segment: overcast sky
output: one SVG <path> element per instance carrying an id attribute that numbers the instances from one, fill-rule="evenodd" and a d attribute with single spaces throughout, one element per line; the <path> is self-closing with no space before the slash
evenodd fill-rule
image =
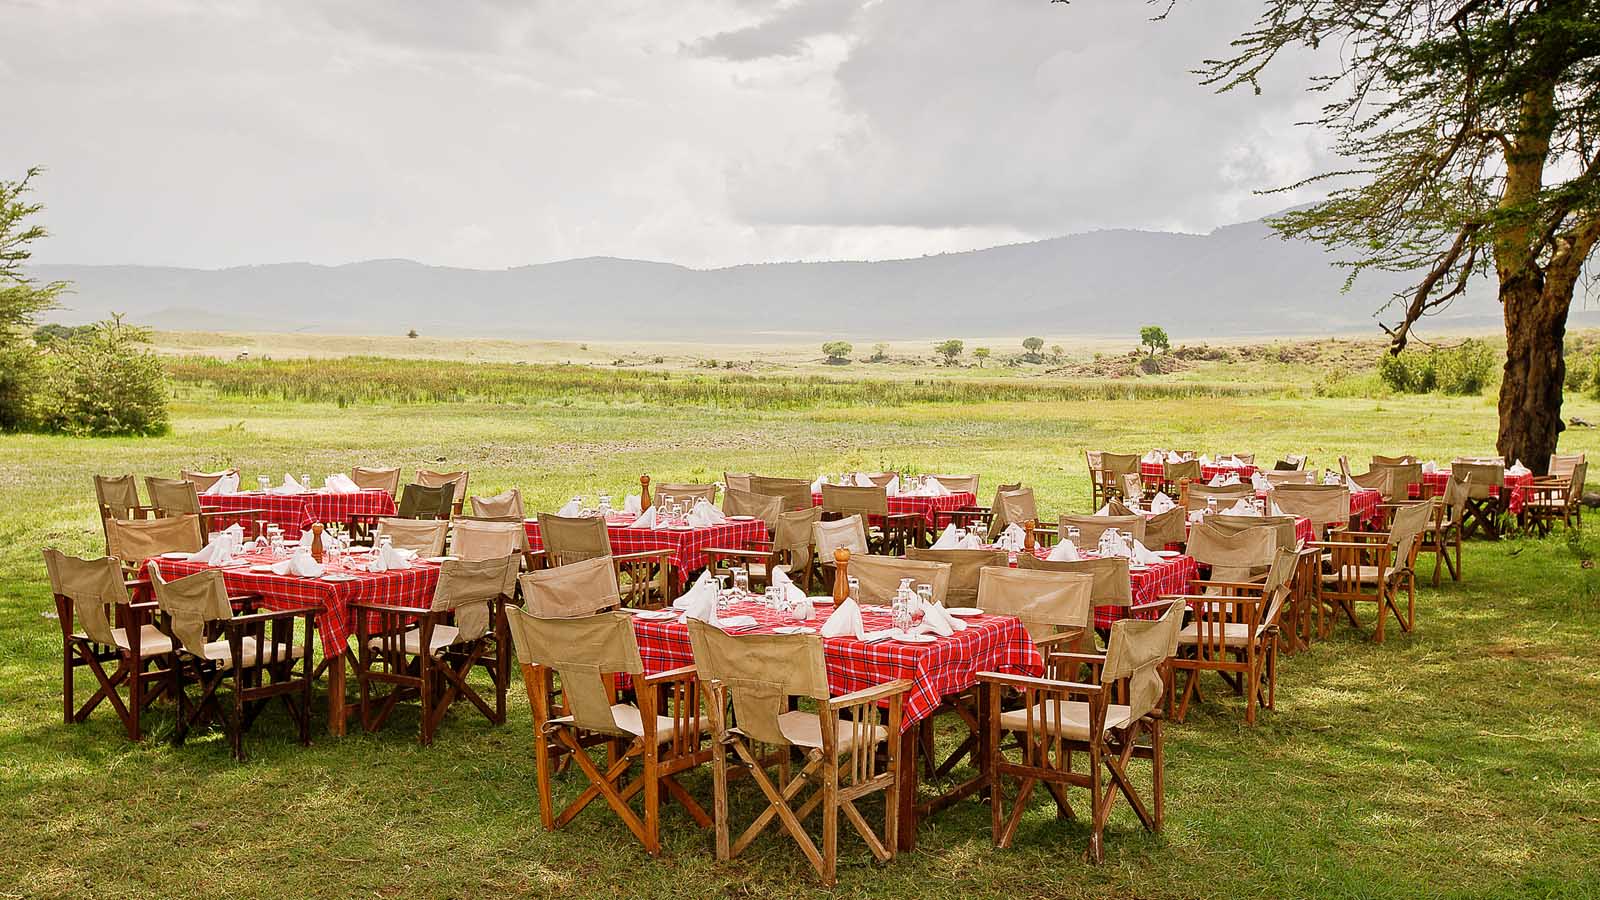
<path id="1" fill-rule="evenodd" d="M 1189 71 L 1249 24 L 1261 0 L 1188 0 L 1164 23 L 1132 0 L 669 0 L 0 0 L 0 179 L 45 165 L 37 191 L 52 233 L 36 261 L 219 266 L 297 260 L 332 264 L 384 256 L 471 267 L 498 267 L 607 254 L 706 266 L 789 259 L 876 259 L 969 249 L 1110 226 L 1195 231 L 1256 217 L 1302 198 L 1251 194 L 1330 167 L 1323 138 L 1298 126 L 1318 105 L 1303 92 L 1306 60 L 1288 59 L 1262 93 L 1211 94 Z"/>

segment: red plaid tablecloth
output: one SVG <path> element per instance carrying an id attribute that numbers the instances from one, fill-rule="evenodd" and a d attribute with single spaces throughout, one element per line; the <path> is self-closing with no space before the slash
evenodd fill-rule
<path id="1" fill-rule="evenodd" d="M 888 513 L 895 515 L 913 514 L 921 516 L 928 528 L 936 528 L 935 515 L 939 512 L 947 512 L 977 504 L 974 493 L 962 491 L 939 497 L 911 495 L 900 495 L 887 497 Z M 821 506 L 823 501 L 821 492 L 812 492 L 813 506 Z"/>
<path id="2" fill-rule="evenodd" d="M 709 548 L 740 549 L 750 542 L 768 540 L 768 534 L 765 523 L 759 520 L 723 523 L 719 525 L 679 530 L 665 528 L 637 529 L 628 528 L 620 516 L 608 521 L 608 535 L 613 552 L 619 554 L 651 550 L 667 549 L 672 551 L 670 558 L 680 583 L 688 573 L 704 567 L 707 563 L 705 551 Z M 524 526 L 532 549 L 542 549 L 542 538 L 536 520 L 528 520 Z"/>
<path id="3" fill-rule="evenodd" d="M 1504 477 L 1503 486 L 1511 488 L 1507 503 L 1508 509 L 1514 515 L 1519 514 L 1525 501 L 1526 490 L 1533 485 L 1534 477 L 1531 473 L 1519 475 L 1508 474 Z M 1420 499 L 1422 487 L 1426 486 L 1429 496 L 1438 496 L 1445 492 L 1450 476 L 1449 468 L 1440 471 L 1423 474 L 1423 485 L 1410 485 L 1409 497 Z M 1491 486 L 1491 495 L 1499 496 L 1500 486 Z"/>
<path id="4" fill-rule="evenodd" d="M 296 539 L 314 523 L 348 523 L 353 515 L 372 516 L 393 516 L 396 512 L 395 500 L 388 492 L 380 490 L 364 490 L 356 493 L 342 494 L 325 491 L 315 491 L 297 495 L 281 495 L 251 491 L 222 495 L 200 495 L 201 508 L 208 510 L 257 509 L 266 511 L 261 518 L 282 528 L 287 538 Z M 253 526 L 246 522 L 246 534 L 253 535 Z"/>
<path id="5" fill-rule="evenodd" d="M 318 609 L 317 624 L 325 657 L 345 648 L 348 637 L 356 632 L 349 605 L 355 601 L 391 606 L 428 606 L 431 602 L 440 571 L 439 565 L 418 561 L 410 569 L 377 573 L 359 571 L 346 560 L 337 570 L 357 576 L 355 581 L 332 583 L 321 579 L 250 571 L 249 566 L 222 568 L 225 583 L 231 595 L 259 594 L 267 608 L 274 610 L 310 606 Z M 209 569 L 206 564 L 158 558 L 154 560 L 164 578 L 173 579 Z M 272 562 L 269 557 L 262 555 L 244 556 L 251 564 Z"/>
<path id="6" fill-rule="evenodd" d="M 1138 606 L 1156 602 L 1162 595 L 1187 593 L 1189 581 L 1198 577 L 1198 565 L 1192 557 L 1180 555 L 1144 569 L 1130 569 L 1131 607 L 1095 606 L 1095 628 L 1108 628 L 1116 621 L 1132 616 L 1138 618 L 1155 618 L 1154 612 L 1139 611 Z M 1048 557 L 1051 548 L 1039 546 L 1032 551 L 1037 558 L 1044 559 Z M 1085 553 L 1086 558 L 1095 554 Z M 1015 566 L 1015 555 L 1011 563 Z"/>
<path id="7" fill-rule="evenodd" d="M 1213 464 L 1201 466 L 1202 480 L 1208 482 L 1218 475 L 1236 474 L 1243 480 L 1249 480 L 1257 470 L 1256 466 L 1249 464 L 1238 465 L 1226 464 Z M 1163 463 L 1140 462 L 1140 473 L 1143 481 L 1150 484 L 1159 483 L 1164 475 Z"/>
<path id="8" fill-rule="evenodd" d="M 902 730 L 907 730 L 936 710 L 942 699 L 975 685 L 977 672 L 989 671 L 1037 677 L 1043 673 L 1042 658 L 1022 624 L 1011 616 L 985 616 L 966 619 L 969 628 L 930 644 L 904 644 L 889 640 L 866 645 L 853 637 L 823 639 L 830 690 L 836 697 L 902 677 L 912 682 L 903 707 Z M 653 674 L 694 663 L 687 628 L 676 620 L 646 621 L 635 619 L 634 627 L 646 672 Z M 728 615 L 753 615 L 762 625 L 754 633 L 769 633 L 778 625 L 795 624 L 760 603 L 735 603 Z M 893 624 L 889 611 L 863 607 L 864 626 L 868 631 L 889 628 Z M 819 626 L 833 608 L 819 602 L 817 617 L 809 624 Z"/>

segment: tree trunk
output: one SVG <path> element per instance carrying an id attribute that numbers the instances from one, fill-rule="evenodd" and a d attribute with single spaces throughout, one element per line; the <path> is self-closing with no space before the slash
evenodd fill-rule
<path id="1" fill-rule="evenodd" d="M 1564 428 L 1561 410 L 1565 371 L 1563 350 L 1566 322 L 1572 295 L 1571 286 L 1562 284 L 1566 279 L 1546 280 L 1536 267 L 1529 268 L 1501 284 L 1499 296 L 1503 307 L 1507 344 L 1507 353 L 1498 407 L 1499 423 L 1497 449 L 1509 464 L 1519 460 L 1537 474 L 1546 474 L 1550 455 L 1556 451 L 1559 434 Z"/>

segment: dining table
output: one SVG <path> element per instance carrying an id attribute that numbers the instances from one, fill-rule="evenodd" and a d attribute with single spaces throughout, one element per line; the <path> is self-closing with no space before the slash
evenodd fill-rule
<path id="1" fill-rule="evenodd" d="M 282 529 L 287 539 L 295 540 L 315 523 L 345 525 L 356 519 L 366 520 L 396 515 L 396 506 L 393 496 L 385 490 L 366 490 L 344 493 L 322 489 L 293 493 L 280 493 L 272 491 L 242 491 L 225 494 L 201 494 L 199 498 L 202 510 L 207 513 L 240 510 L 258 511 L 248 518 L 275 525 Z M 245 522 L 247 531 L 253 536 L 255 531 Z"/>
<path id="2" fill-rule="evenodd" d="M 765 541 L 769 535 L 765 522 L 753 516 L 727 516 L 724 521 L 698 525 L 661 525 L 649 528 L 633 527 L 638 516 L 628 513 L 606 514 L 607 536 L 613 553 L 620 554 L 664 549 L 670 551 L 669 560 L 675 574 L 676 584 L 680 588 L 688 575 L 707 566 L 707 549 L 726 548 L 742 548 L 753 542 Z M 524 524 L 530 548 L 536 550 L 543 549 L 542 536 L 536 519 L 527 519 Z"/>
<path id="3" fill-rule="evenodd" d="M 324 575 L 315 577 L 272 573 L 269 566 L 283 560 L 274 558 L 269 551 L 250 551 L 221 566 L 190 561 L 175 553 L 151 559 L 164 578 L 174 579 L 212 569 L 221 570 L 229 596 L 259 595 L 265 608 L 276 610 L 310 607 L 316 610 L 316 622 L 322 662 L 328 677 L 328 726 L 331 734 L 344 735 L 348 716 L 346 701 L 347 662 L 350 655 L 349 638 L 357 631 L 351 604 L 358 602 L 387 606 L 428 607 L 431 603 L 442 565 L 422 558 L 411 561 L 409 568 L 374 572 L 364 570 L 371 553 L 353 553 L 342 556 L 339 563 L 326 565 Z"/>
<path id="4" fill-rule="evenodd" d="M 972 507 L 976 504 L 976 495 L 969 491 L 954 491 L 946 494 L 910 493 L 893 494 L 887 497 L 887 507 L 889 515 L 916 515 L 922 519 L 922 527 L 925 531 L 935 529 L 939 522 L 941 513 L 949 513 L 962 509 Z M 823 494 L 819 491 L 812 491 L 812 506 L 823 506 Z"/>

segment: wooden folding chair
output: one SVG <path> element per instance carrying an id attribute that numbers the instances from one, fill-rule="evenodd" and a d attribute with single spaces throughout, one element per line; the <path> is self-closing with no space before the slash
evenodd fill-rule
<path id="1" fill-rule="evenodd" d="M 383 539 L 387 536 L 394 548 L 410 550 L 425 558 L 443 556 L 450 523 L 447 519 L 380 518 L 375 520 L 376 530 L 373 536 L 374 547 Z"/>
<path id="2" fill-rule="evenodd" d="M 1137 502 L 1142 498 L 1143 490 L 1140 474 L 1140 457 L 1136 454 L 1122 454 L 1098 452 L 1098 465 L 1091 469 L 1092 487 L 1092 507 L 1098 509 L 1104 504 L 1113 500 Z M 1128 490 L 1130 484 L 1126 478 L 1130 475 L 1134 476 L 1138 489 L 1130 494 Z"/>
<path id="3" fill-rule="evenodd" d="M 506 610 L 533 714 L 540 817 L 547 831 L 564 827 L 594 800 L 602 798 L 651 856 L 660 856 L 660 804 L 663 793 L 679 802 L 701 828 L 712 826 L 712 819 L 677 779 L 711 758 L 695 669 L 692 665 L 646 677 L 629 614 L 613 611 L 579 618 L 539 619 L 514 606 Z M 573 760 L 590 784 L 559 814 L 554 808 L 552 784 L 559 764 Z M 631 677 L 637 704 L 622 703 L 615 678 L 620 674 Z M 553 675 L 559 674 L 566 701 L 564 709 L 552 708 Z M 607 749 L 603 769 L 590 755 L 590 748 L 601 745 Z M 637 763 L 640 771 L 631 781 L 626 778 Z M 642 798 L 638 813 L 631 804 L 635 796 Z"/>
<path id="4" fill-rule="evenodd" d="M 732 636 L 697 620 L 687 623 L 695 662 L 707 692 L 713 733 L 712 762 L 715 791 L 716 857 L 725 860 L 740 855 L 775 819 L 800 848 L 826 887 L 836 885 L 838 823 L 842 812 L 880 863 L 893 859 L 898 839 L 898 750 L 903 698 L 912 682 L 901 678 L 830 700 L 821 638 L 815 635 L 762 635 Z M 769 804 L 735 839 L 731 835 L 728 789 L 729 765 L 746 770 Z M 884 796 L 885 824 L 880 838 L 855 803 L 877 792 Z M 768 761 L 757 752 L 756 743 L 779 748 L 777 782 L 767 775 Z M 806 830 L 804 820 L 821 807 L 821 847 Z M 803 768 L 791 777 L 788 752 L 792 748 L 805 752 Z M 815 701 L 816 711 L 787 710 L 790 697 Z M 737 726 L 728 718 L 730 699 Z M 808 784 L 813 788 L 810 798 L 801 797 Z"/>
<path id="5" fill-rule="evenodd" d="M 1586 481 L 1586 453 L 1575 454 L 1551 454 L 1547 470 L 1547 478 L 1565 479 L 1572 487 L 1568 493 L 1571 519 L 1581 528 L 1582 522 L 1582 497 Z"/>
<path id="6" fill-rule="evenodd" d="M 1090 790 L 1090 840 L 1086 857 L 1096 863 L 1103 861 L 1103 834 L 1118 792 L 1126 799 L 1148 831 L 1160 832 L 1164 819 L 1164 777 L 1163 700 L 1167 692 L 1167 662 L 1175 652 L 1184 604 L 1173 602 L 1158 620 L 1124 619 L 1114 624 L 1107 654 L 1050 653 L 1045 679 L 980 672 L 976 678 L 989 688 L 985 713 L 986 769 L 990 788 L 992 837 L 997 848 L 1011 846 L 1035 787 L 1042 783 L 1052 795 L 1060 818 L 1074 817 L 1066 789 L 1076 786 Z M 1134 786 L 1129 763 L 1135 758 L 1151 761 L 1152 781 L 1148 804 Z M 1005 756 L 1001 737 L 1015 734 L 1021 754 L 1015 759 Z M 1004 688 L 1020 693 L 1020 705 L 1006 710 L 1001 695 Z M 1007 778 L 1018 781 L 1018 790 L 1008 814 L 1005 799 Z M 1087 772 L 1074 770 L 1074 758 L 1087 760 Z M 1090 669 L 1090 682 L 1076 681 L 1083 666 Z"/>
<path id="7" fill-rule="evenodd" d="M 359 704 L 363 727 L 370 732 L 380 728 L 403 699 L 421 700 L 420 744 L 430 745 L 447 712 L 457 699 L 465 699 L 495 725 L 504 724 L 509 665 L 503 608 L 516 589 L 516 555 L 480 560 L 448 560 L 442 565 L 432 601 L 427 608 L 394 606 L 362 601 L 349 603 L 357 627 Z M 494 706 L 490 705 L 468 680 L 475 668 L 488 672 L 494 692 Z M 374 690 L 375 685 L 390 686 L 381 696 Z"/>
<path id="8" fill-rule="evenodd" d="M 1192 484 L 1200 482 L 1202 478 L 1202 465 L 1197 459 L 1190 458 L 1177 462 L 1163 462 L 1159 489 L 1174 498 L 1180 496 L 1180 485 L 1186 479 Z"/>
<path id="9" fill-rule="evenodd" d="M 671 602 L 676 584 L 671 560 L 672 550 L 665 548 L 619 554 L 613 552 L 606 522 L 600 517 L 569 517 L 541 513 L 537 517 L 546 561 L 552 568 L 599 557 L 610 557 L 616 570 L 625 605 L 631 608 L 660 608 Z"/>
<path id="10" fill-rule="evenodd" d="M 207 532 L 216 531 L 228 524 L 237 523 L 246 528 L 267 511 L 260 509 L 233 509 L 205 508 L 201 503 L 195 483 L 184 479 L 170 479 L 149 476 L 145 479 L 148 498 L 156 516 L 162 518 L 190 515 L 200 516 L 202 531 Z"/>
<path id="11" fill-rule="evenodd" d="M 215 720 L 224 729 L 235 760 L 244 760 L 243 738 L 266 703 L 275 697 L 281 699 L 295 725 L 301 745 L 310 745 L 311 684 L 314 679 L 309 651 L 315 630 L 316 608 L 309 607 L 253 613 L 258 596 L 228 596 L 222 573 L 213 569 L 165 582 L 153 561 L 147 569 L 158 607 L 157 626 L 176 648 L 170 672 L 168 692 L 177 699 L 178 720 L 172 740 L 182 745 L 191 729 Z M 231 695 L 231 712 L 217 697 L 225 684 Z M 302 642 L 294 643 L 296 619 L 303 620 Z M 199 687 L 199 696 L 191 699 L 186 688 L 189 683 Z M 245 615 L 233 615 L 235 604 L 245 610 Z"/>
<path id="12" fill-rule="evenodd" d="M 1374 640 L 1379 643 L 1384 641 L 1387 616 L 1391 611 L 1404 632 L 1415 630 L 1415 561 L 1425 527 L 1436 511 L 1431 500 L 1398 507 L 1393 514 L 1388 532 L 1341 532 L 1337 541 L 1317 542 L 1307 545 L 1328 553 L 1318 598 L 1331 612 L 1343 611 L 1353 627 L 1361 628 L 1356 612 L 1356 604 L 1371 603 L 1378 607 Z M 1407 598 L 1404 611 L 1399 604 L 1399 593 L 1403 588 Z"/>
<path id="13" fill-rule="evenodd" d="M 866 528 L 868 544 L 872 551 L 884 555 L 902 555 L 907 547 L 918 543 L 922 532 L 923 517 L 915 513 L 893 514 L 889 512 L 886 488 L 880 486 L 866 487 L 824 484 L 822 488 L 822 506 L 824 519 L 832 519 L 859 516 Z"/>
<path id="14" fill-rule="evenodd" d="M 1230 595 L 1166 595 L 1161 599 L 1187 602 L 1193 619 L 1179 633 L 1179 651 L 1170 662 L 1174 674 L 1187 673 L 1174 718 L 1180 723 L 1184 721 L 1190 702 L 1202 699 L 1199 680 L 1201 672 L 1216 672 L 1237 694 L 1246 698 L 1245 723 L 1255 724 L 1258 704 L 1269 709 L 1275 708 L 1276 667 L 1281 616 L 1293 589 L 1293 580 L 1299 567 L 1300 553 L 1292 548 L 1278 548 L 1264 584 L 1242 584 Z"/>
<path id="15" fill-rule="evenodd" d="M 940 531 L 949 523 L 968 530 L 986 533 L 990 532 L 995 512 L 999 508 L 1001 496 L 1023 489 L 1022 482 L 1010 484 L 1002 484 L 997 489 L 993 500 L 989 506 L 976 505 L 961 507 L 954 510 L 935 510 L 934 515 L 934 531 Z"/>
<path id="16" fill-rule="evenodd" d="M 393 496 L 398 493 L 400 486 L 400 469 L 396 467 L 377 467 L 353 466 L 349 474 L 352 481 L 362 490 L 381 490 Z"/>
<path id="17" fill-rule="evenodd" d="M 1036 525 L 1040 520 L 1034 490 L 1030 488 L 1020 488 L 1016 490 L 1001 492 L 996 499 L 996 503 L 989 521 L 989 536 L 991 541 L 997 539 L 1013 523 L 1027 529 L 1029 523 Z"/>
<path id="18" fill-rule="evenodd" d="M 815 506 L 810 480 L 798 478 L 788 478 L 753 475 L 750 479 L 750 490 L 755 494 L 783 497 L 783 510 L 788 511 L 796 511 L 808 509 Z"/>
<path id="19" fill-rule="evenodd" d="M 515 487 L 495 495 L 486 497 L 473 496 L 469 498 L 473 516 L 486 519 L 513 518 L 520 520 L 524 518 L 524 507 L 520 490 Z"/>
<path id="20" fill-rule="evenodd" d="M 70 557 L 52 548 L 43 551 L 63 640 L 63 719 L 66 724 L 82 724 L 101 702 L 108 702 L 122 721 L 130 741 L 142 740 L 140 715 L 170 684 L 173 643 L 151 621 L 156 602 L 134 603 L 129 588 L 148 585 L 148 581 L 125 579 L 119 561 L 110 557 L 92 560 Z M 80 668 L 89 670 L 98 685 L 96 690 L 81 706 L 75 705 L 75 673 Z M 116 661 L 115 671 L 107 673 L 105 663 Z M 121 692 L 126 685 L 126 701 Z"/>
<path id="21" fill-rule="evenodd" d="M 446 518 L 462 515 L 463 510 L 463 502 L 467 496 L 469 479 L 469 471 L 441 472 L 425 469 L 417 469 L 415 483 L 424 487 L 438 488 L 449 487 L 451 500 L 449 513 Z"/>
<path id="22" fill-rule="evenodd" d="M 1480 528 L 1490 540 L 1498 540 L 1501 532 L 1500 517 L 1505 509 L 1504 464 L 1500 462 L 1470 462 L 1458 460 L 1451 464 L 1450 481 L 1461 484 L 1464 489 L 1460 493 L 1460 527 L 1463 539 L 1472 537 Z"/>
<path id="23" fill-rule="evenodd" d="M 125 577 L 132 578 L 140 575 L 144 561 L 168 552 L 180 552 L 194 553 L 204 547 L 205 539 L 198 514 L 160 518 L 125 520 L 109 519 L 104 522 L 107 539 L 107 556 L 120 560 Z"/>

